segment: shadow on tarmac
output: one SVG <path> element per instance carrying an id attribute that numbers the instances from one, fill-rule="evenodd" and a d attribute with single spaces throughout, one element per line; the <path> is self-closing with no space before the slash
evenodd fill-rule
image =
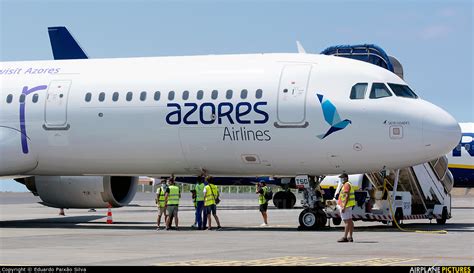
<path id="1" fill-rule="evenodd" d="M 226 210 L 253 210 L 258 211 L 260 207 L 256 206 L 219 206 L 218 209 L 219 211 Z M 142 205 L 133 204 L 131 205 L 124 206 L 127 207 L 150 208 L 152 209 L 141 210 L 144 212 L 153 211 L 157 212 L 156 211 L 156 206 Z M 194 211 L 196 207 L 192 206 L 181 206 L 180 204 L 179 209 L 181 211 Z M 289 209 L 284 209 L 287 210 L 301 210 L 304 208 L 300 207 L 296 207 Z M 282 210 L 275 207 L 268 207 L 268 210 Z M 133 212 L 138 212 L 134 210 Z"/>
<path id="2" fill-rule="evenodd" d="M 92 216 L 71 216 L 50 218 L 22 220 L 0 221 L 0 228 L 60 228 L 83 229 L 108 229 L 131 230 L 155 230 L 156 221 L 142 222 L 119 221 L 112 224 L 106 224 L 106 216 L 90 215 Z M 277 225 L 271 226 L 265 227 L 252 226 L 242 227 L 224 227 L 218 232 L 247 231 L 274 232 L 342 232 L 344 225 L 327 227 L 317 230 L 299 230 L 297 226 L 293 227 L 286 226 L 282 227 Z M 426 231 L 445 230 L 449 232 L 474 232 L 474 224 L 470 223 L 449 223 L 444 225 L 430 224 L 410 223 L 402 225 L 403 228 L 410 230 L 421 230 Z M 357 222 L 355 222 L 355 232 L 404 232 L 390 226 L 385 225 L 381 225 L 357 227 Z M 201 232 L 191 227 L 180 227 L 178 231 L 192 231 Z M 103 218 L 102 222 L 95 221 Z M 200 231 L 204 233 L 209 231 Z M 367 243 L 375 243 L 373 242 L 364 242 Z"/>

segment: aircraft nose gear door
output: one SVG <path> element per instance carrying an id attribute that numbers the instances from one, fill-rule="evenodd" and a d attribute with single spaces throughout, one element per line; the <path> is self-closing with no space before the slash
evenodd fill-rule
<path id="1" fill-rule="evenodd" d="M 274 122 L 274 126 L 278 128 L 284 127 L 289 128 L 306 128 L 309 124 L 305 119 L 307 85 L 312 65 L 308 64 L 291 64 L 284 67 L 280 80 L 277 109 L 278 122 Z"/>
<path id="2" fill-rule="evenodd" d="M 47 93 L 45 108 L 45 124 L 43 125 L 44 129 L 49 130 L 66 130 L 69 128 L 69 124 L 67 124 L 67 105 L 69 90 L 71 85 L 71 81 L 65 80 L 60 80 L 56 81 L 52 81 L 49 86 Z"/>

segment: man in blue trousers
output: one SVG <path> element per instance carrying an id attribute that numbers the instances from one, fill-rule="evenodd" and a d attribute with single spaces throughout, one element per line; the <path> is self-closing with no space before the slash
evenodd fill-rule
<path id="1" fill-rule="evenodd" d="M 194 189 L 195 191 L 196 205 L 195 218 L 197 225 L 197 229 L 201 230 L 206 227 L 206 218 L 203 219 L 204 198 L 204 193 L 203 193 L 205 185 L 203 181 L 203 177 L 199 175 L 197 182 Z"/>

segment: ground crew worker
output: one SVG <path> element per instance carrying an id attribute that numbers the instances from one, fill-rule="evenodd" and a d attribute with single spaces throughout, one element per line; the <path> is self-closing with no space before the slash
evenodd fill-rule
<path id="1" fill-rule="evenodd" d="M 214 217 L 216 221 L 217 225 L 217 230 L 220 230 L 221 228 L 220 222 L 216 212 L 217 208 L 216 207 L 216 200 L 218 200 L 219 196 L 218 188 L 213 183 L 213 178 L 209 176 L 207 179 L 208 185 L 205 186 L 203 191 L 204 199 L 204 206 L 207 214 L 208 230 L 212 230 L 211 216 L 211 212 Z"/>
<path id="2" fill-rule="evenodd" d="M 202 176 L 199 176 L 197 182 L 195 186 L 195 199 L 196 205 L 195 218 L 197 225 L 198 230 L 202 230 L 204 226 L 203 225 L 203 218 L 204 198 L 204 191 L 205 187 Z"/>
<path id="3" fill-rule="evenodd" d="M 205 190 L 206 186 L 209 185 L 207 176 L 206 178 L 203 178 L 204 184 L 203 194 L 204 200 L 203 207 L 202 230 L 207 230 L 208 215 L 206 206 L 205 205 L 205 195 L 206 197 Z"/>
<path id="4" fill-rule="evenodd" d="M 348 180 L 348 174 L 342 174 L 338 177 L 340 177 L 343 183 L 344 183 L 339 194 L 338 203 L 338 208 L 340 212 L 341 217 L 345 224 L 344 235 L 338 242 L 353 242 L 353 234 L 354 226 L 352 218 L 352 209 L 355 205 L 355 199 L 354 188 Z"/>
<path id="5" fill-rule="evenodd" d="M 323 207 L 324 197 L 324 191 L 321 187 L 321 182 L 319 179 L 315 181 L 315 186 L 314 186 L 316 198 L 317 198 L 316 201 L 318 207 Z"/>
<path id="6" fill-rule="evenodd" d="M 265 227 L 263 226 L 268 226 L 267 216 L 268 202 L 265 197 L 266 192 L 267 194 L 268 188 L 264 182 L 259 182 L 257 183 L 256 194 L 259 194 L 258 198 L 259 204 L 259 210 L 261 213 L 263 218 L 264 224 L 263 222 L 260 226 Z"/>
<path id="7" fill-rule="evenodd" d="M 167 214 L 165 204 L 165 194 L 168 188 L 166 184 L 166 179 L 162 179 L 160 184 L 156 191 L 156 202 L 158 210 L 157 223 L 157 230 L 161 230 L 160 229 L 161 218 L 164 213 L 164 220 L 165 226 L 167 223 Z"/>
<path id="8" fill-rule="evenodd" d="M 178 215 L 178 211 L 179 201 L 181 196 L 180 189 L 179 187 L 175 185 L 174 178 L 170 178 L 169 181 L 169 186 L 165 194 L 165 206 L 167 209 L 167 215 L 168 213 L 167 222 L 167 230 L 171 230 L 171 225 L 172 217 L 173 219 L 174 217 L 176 230 L 178 230 L 178 222 L 179 224 Z"/>
<path id="9" fill-rule="evenodd" d="M 195 190 L 196 184 L 190 186 L 190 191 L 192 195 L 191 195 L 193 203 L 195 210 L 197 209 L 196 192 L 196 188 Z M 198 224 L 197 223 L 197 217 L 195 214 L 195 219 L 193 224 L 190 226 L 193 228 L 197 228 Z"/>

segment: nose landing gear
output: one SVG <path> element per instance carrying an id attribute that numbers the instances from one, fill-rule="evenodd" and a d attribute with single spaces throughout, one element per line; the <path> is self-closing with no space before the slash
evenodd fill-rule
<path id="1" fill-rule="evenodd" d="M 323 200 L 319 185 L 323 177 L 316 177 L 312 177 L 305 175 L 300 175 L 295 178 L 295 182 L 300 191 L 303 191 L 303 198 L 304 198 L 302 202 L 305 209 L 300 213 L 299 218 L 299 230 L 311 230 L 320 229 L 326 226 L 327 222 L 327 216 L 324 210 Z"/>

